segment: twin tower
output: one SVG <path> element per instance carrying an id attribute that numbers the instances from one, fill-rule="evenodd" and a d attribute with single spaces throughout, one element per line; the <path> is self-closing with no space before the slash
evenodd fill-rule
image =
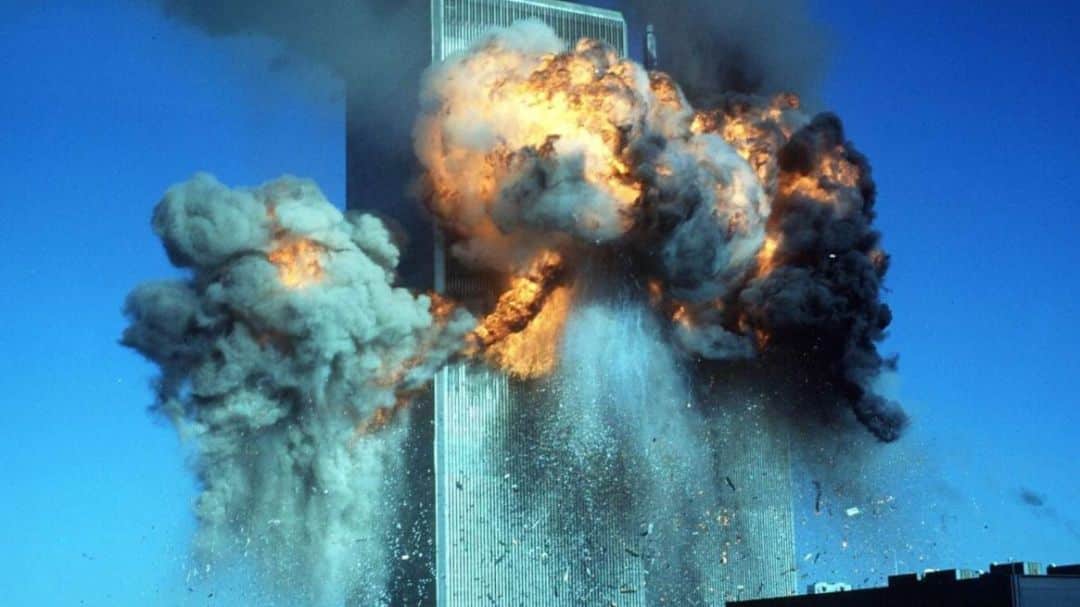
<path id="1" fill-rule="evenodd" d="M 546 452 L 557 445 L 537 445 L 536 418 L 557 405 L 558 396 L 543 386 L 517 380 L 480 364 L 459 361 L 437 373 L 431 395 L 417 404 L 411 418 L 410 475 L 402 515 L 404 528 L 425 558 L 397 565 L 393 604 L 450 607 L 510 606 L 553 607 L 584 605 L 650 607 L 659 600 L 650 591 L 650 579 L 675 575 L 676 583 L 695 584 L 702 604 L 719 607 L 727 600 L 786 595 L 796 591 L 790 455 L 784 433 L 763 418 L 754 402 L 716 408 L 709 442 L 720 503 L 705 505 L 714 521 L 691 534 L 707 566 L 682 581 L 652 549 L 667 521 L 632 521 L 611 495 L 601 507 L 590 507 L 587 500 L 566 498 L 575 488 L 543 465 Z M 403 188 L 414 170 L 409 154 L 385 150 L 361 120 L 349 120 L 347 145 L 349 207 L 370 208 L 372 198 L 392 201 L 377 209 L 410 235 L 401 277 L 413 288 L 437 290 L 466 303 L 490 297 L 482 282 L 447 256 L 439 233 L 427 241 L 431 229 Z M 570 44 L 583 36 L 602 40 L 625 56 L 628 52 L 628 28 L 622 13 L 554 0 L 430 0 L 431 61 L 438 61 L 469 46 L 490 26 L 506 26 L 523 19 L 542 20 Z M 647 68 L 655 64 L 655 42 L 649 27 L 643 54 Z M 560 466 L 557 454 L 549 465 Z"/>

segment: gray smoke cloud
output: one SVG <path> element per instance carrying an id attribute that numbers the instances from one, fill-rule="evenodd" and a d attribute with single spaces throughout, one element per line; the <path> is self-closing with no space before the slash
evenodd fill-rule
<path id="1" fill-rule="evenodd" d="M 393 286 L 398 252 L 382 222 L 366 214 L 338 212 L 311 181 L 286 176 L 253 189 L 230 189 L 206 174 L 170 188 L 153 213 L 153 225 L 173 264 L 190 272 L 184 280 L 150 282 L 134 288 L 124 308 L 130 322 L 121 341 L 160 367 L 154 409 L 171 420 L 193 451 L 192 465 L 198 478 L 196 555 L 208 564 L 232 559 L 251 564 L 277 586 L 314 603 L 349 595 L 367 605 L 384 604 L 394 542 L 391 528 L 402 465 L 403 423 L 392 419 L 409 397 L 457 350 L 474 322 L 464 311 L 433 317 L 430 299 Z"/>

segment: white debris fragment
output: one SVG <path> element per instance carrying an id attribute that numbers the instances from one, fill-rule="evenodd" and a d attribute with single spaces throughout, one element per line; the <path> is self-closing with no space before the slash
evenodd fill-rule
<path id="1" fill-rule="evenodd" d="M 856 507 L 850 507 L 845 510 L 845 514 L 849 517 L 859 516 L 862 512 L 860 508 Z"/>

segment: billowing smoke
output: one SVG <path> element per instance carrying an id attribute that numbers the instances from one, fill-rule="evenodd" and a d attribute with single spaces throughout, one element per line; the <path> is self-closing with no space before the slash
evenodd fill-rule
<path id="1" fill-rule="evenodd" d="M 887 442 L 898 438 L 907 420 L 898 406 L 872 391 L 875 378 L 894 364 L 876 351 L 891 317 L 879 294 L 889 260 L 873 227 L 875 194 L 869 165 L 846 138 L 836 116 L 806 114 L 789 90 L 810 91 L 821 74 L 824 40 L 800 6 L 785 2 L 685 2 L 650 13 L 644 2 L 629 2 L 639 17 L 656 22 L 665 72 L 647 72 L 596 41 L 581 41 L 568 52 L 547 26 L 529 22 L 493 32 L 472 48 L 426 71 L 415 124 L 412 89 L 429 52 L 414 41 L 427 30 L 427 2 L 153 0 L 168 12 L 215 35 L 264 35 L 342 75 L 350 94 L 352 128 L 386 153 L 355 158 L 349 173 L 376 182 L 391 173 L 385 158 L 400 158 L 411 125 L 427 205 L 451 243 L 451 254 L 496 291 L 478 324 L 448 302 L 393 288 L 400 253 L 387 229 L 372 216 L 335 211 L 312 183 L 287 177 L 251 190 L 230 190 L 206 175 L 172 188 L 154 213 L 154 226 L 174 264 L 191 272 L 185 280 L 140 285 L 127 300 L 130 325 L 122 340 L 160 366 L 156 406 L 189 440 L 199 481 L 197 554 L 208 562 L 249 558 L 267 577 L 306 595 L 331 599 L 347 594 L 359 605 L 383 605 L 394 558 L 393 520 L 401 499 L 407 405 L 435 369 L 460 349 L 522 378 L 545 382 L 563 408 L 535 429 L 561 466 L 542 469 L 587 519 L 553 515 L 565 534 L 590 545 L 585 520 L 628 526 L 614 532 L 643 540 L 622 559 L 651 555 L 646 591 L 652 603 L 695 604 L 706 572 L 727 558 L 716 542 L 694 535 L 705 526 L 743 541 L 724 521 L 741 504 L 727 496 L 720 450 L 707 436 L 717 423 L 743 427 L 746 401 L 768 400 L 767 389 L 750 386 L 755 397 L 702 405 L 706 388 L 753 364 L 758 378 L 798 376 L 798 383 Z M 612 521 L 610 509 L 625 507 L 627 518 Z M 589 566 L 619 568 L 617 559 Z"/>
<path id="2" fill-rule="evenodd" d="M 402 202 L 411 167 L 409 132 L 415 115 L 418 78 L 430 61 L 428 0 L 144 0 L 180 22 L 191 25 L 213 36 L 270 38 L 280 47 L 280 54 L 267 60 L 268 69 L 315 64 L 327 68 L 342 80 L 346 94 L 346 116 L 350 132 L 349 179 L 365 191 L 361 201 L 373 211 L 394 217 L 397 240 L 403 241 L 401 272 L 406 284 L 425 288 L 433 282 L 429 262 L 432 256 L 427 217 Z M 695 106 L 711 106 L 730 92 L 766 94 L 792 90 L 812 98 L 825 70 L 829 44 L 820 24 L 813 22 L 805 5 L 797 0 L 684 0 L 660 3 L 643 0 L 628 0 L 618 3 L 633 23 L 654 22 L 660 42 L 661 65 L 671 73 Z M 314 98 L 323 98 L 325 87 L 299 86 L 316 89 Z"/>
<path id="3" fill-rule="evenodd" d="M 392 286 L 398 252 L 380 221 L 368 215 L 338 212 L 311 181 L 285 177 L 249 190 L 232 190 L 206 174 L 171 188 L 154 211 L 153 225 L 173 264 L 190 272 L 186 279 L 146 283 L 135 288 L 124 305 L 130 323 L 121 340 L 160 367 L 155 409 L 172 421 L 191 445 L 200 491 L 195 509 L 199 525 L 195 553 L 206 562 L 245 561 L 288 592 L 320 601 L 347 593 L 368 605 L 384 604 L 393 546 L 389 536 L 401 471 L 404 427 L 393 418 L 405 414 L 410 397 L 460 345 L 475 321 L 466 313 Z"/>
<path id="4" fill-rule="evenodd" d="M 791 93 L 768 98 L 730 93 L 716 109 L 694 111 L 670 76 L 647 72 L 600 42 L 584 39 L 568 53 L 547 25 L 526 22 L 494 31 L 469 51 L 430 68 L 424 76 L 423 110 L 414 134 L 418 156 L 425 169 L 431 210 L 455 241 L 451 250 L 464 264 L 517 277 L 481 325 L 483 336 L 528 333 L 531 316 L 542 314 L 552 288 L 573 282 L 576 269 L 593 259 L 613 259 L 627 281 L 650 293 L 657 313 L 670 319 L 670 335 L 690 358 L 729 360 L 753 356 L 790 362 L 793 354 L 880 440 L 895 441 L 907 421 L 899 407 L 869 389 L 875 377 L 890 364 L 875 349 L 891 317 L 879 294 L 888 259 L 872 226 L 874 190 L 868 163 L 846 139 L 835 115 L 805 116 Z M 490 359 L 517 373 L 517 366 L 502 352 Z M 482 343 L 498 352 L 497 338 Z"/>

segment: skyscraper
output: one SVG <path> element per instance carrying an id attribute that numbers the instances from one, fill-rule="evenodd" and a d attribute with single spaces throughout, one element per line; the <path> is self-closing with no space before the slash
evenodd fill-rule
<path id="1" fill-rule="evenodd" d="M 556 510 L 555 493 L 531 472 L 523 454 L 528 437 L 516 437 L 524 428 L 523 409 L 546 396 L 535 387 L 516 382 L 501 373 L 476 364 L 457 363 L 438 373 L 435 384 L 435 418 L 437 590 L 439 605 L 449 607 L 498 604 L 561 605 L 581 604 L 582 599 L 601 605 L 601 596 L 591 594 L 601 587 L 622 605 L 636 605 L 632 595 L 641 585 L 640 563 L 615 546 L 595 546 L 591 556 L 598 579 L 581 579 L 581 547 L 568 535 L 552 528 L 547 514 Z M 490 26 L 507 26 L 523 18 L 545 21 L 568 45 L 585 36 L 602 40 L 625 56 L 627 47 L 627 27 L 621 13 L 553 0 L 432 0 L 432 61 L 437 61 L 470 45 Z M 484 290 L 473 275 L 441 256 L 442 248 L 436 244 L 436 287 L 460 299 L 484 298 Z M 596 521 L 598 527 L 611 521 Z"/>
<path id="2" fill-rule="evenodd" d="M 552 606 L 590 604 L 632 607 L 649 605 L 645 590 L 649 567 L 646 541 L 627 531 L 625 511 L 594 509 L 583 503 L 564 503 L 568 485 L 545 467 L 550 449 L 534 431 L 543 412 L 559 405 L 549 386 L 517 381 L 482 364 L 462 362 L 450 365 L 436 376 L 432 399 L 416 403 L 412 419 L 412 488 L 408 493 L 415 501 L 412 528 L 435 533 L 435 593 L 440 607 L 468 607 L 493 604 Z M 795 591 L 793 522 L 788 448 L 783 433 L 761 415 L 757 403 L 711 404 L 702 401 L 714 428 L 709 431 L 717 483 L 730 485 L 731 495 L 722 503 L 709 505 L 717 531 L 702 543 L 714 568 L 690 583 L 702 585 L 706 604 L 720 607 L 725 599 L 773 596 Z M 545 21 L 568 45 L 582 37 L 598 38 L 627 55 L 627 25 L 621 13 L 553 0 L 431 0 L 430 27 L 431 61 L 437 61 L 466 48 L 490 26 L 506 26 L 524 18 Z M 410 243 L 412 262 L 406 257 L 402 275 L 414 288 L 432 288 L 482 308 L 493 296 L 487 282 L 447 257 L 437 234 L 432 252 L 421 237 Z M 368 165 L 360 176 L 349 161 L 350 205 L 366 204 L 360 192 L 408 175 L 407 159 L 393 159 L 407 166 L 396 171 Z M 400 566 L 399 577 L 423 577 L 429 564 L 412 560 Z M 363 156 L 364 134 L 350 129 L 347 149 L 356 157 Z M 428 227 L 416 224 L 417 214 L 395 210 L 407 216 L 400 220 L 415 235 Z M 396 592 L 429 584 L 399 579 Z M 424 460 L 434 455 L 433 475 L 423 474 Z M 404 595 L 431 597 L 430 589 Z"/>

